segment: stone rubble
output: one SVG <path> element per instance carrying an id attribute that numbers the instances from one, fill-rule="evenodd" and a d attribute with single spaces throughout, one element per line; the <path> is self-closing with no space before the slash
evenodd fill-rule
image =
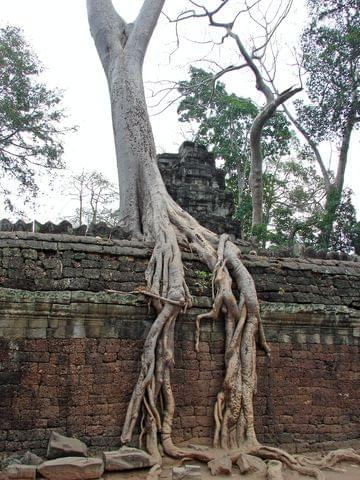
<path id="1" fill-rule="evenodd" d="M 54 459 L 62 457 L 88 457 L 88 450 L 86 444 L 76 438 L 72 438 L 64 436 L 56 432 L 52 432 L 49 440 L 46 458 L 50 459 Z"/>
<path id="2" fill-rule="evenodd" d="M 102 460 L 98 458 L 93 458 L 89 457 L 85 458 L 79 457 L 65 457 L 43 462 L 38 468 L 39 474 L 49 480 L 87 480 L 100 479 L 104 471 L 104 465 Z"/>
<path id="3" fill-rule="evenodd" d="M 172 480 L 201 480 L 201 471 L 200 466 L 194 465 L 183 465 L 185 466 L 178 467 L 174 467 L 172 470 Z"/>
<path id="4" fill-rule="evenodd" d="M 29 451 L 27 451 L 21 458 L 21 464 L 24 465 L 32 465 L 36 466 L 40 465 L 44 461 L 42 458 L 35 454 Z"/>
<path id="5" fill-rule="evenodd" d="M 105 471 L 121 471 L 135 469 L 145 468 L 153 466 L 155 462 L 149 454 L 142 450 L 130 447 L 123 447 L 116 451 L 111 451 L 103 452 L 103 456 L 105 465 Z"/>
<path id="6" fill-rule="evenodd" d="M 7 467 L 3 472 L 6 478 L 10 480 L 35 480 L 36 478 L 37 467 L 33 465 L 28 465 L 12 464 Z"/>
<path id="7" fill-rule="evenodd" d="M 275 460 L 269 460 L 267 464 L 267 480 L 283 480 L 282 469 L 282 462 Z"/>
<path id="8" fill-rule="evenodd" d="M 220 457 L 213 460 L 212 460 L 207 464 L 213 476 L 220 475 L 231 475 L 232 469 L 232 465 L 231 458 L 227 455 Z"/>
<path id="9" fill-rule="evenodd" d="M 236 462 L 241 474 L 256 473 L 260 475 L 266 475 L 267 469 L 266 463 L 261 459 L 255 456 L 247 454 L 241 454 Z"/>

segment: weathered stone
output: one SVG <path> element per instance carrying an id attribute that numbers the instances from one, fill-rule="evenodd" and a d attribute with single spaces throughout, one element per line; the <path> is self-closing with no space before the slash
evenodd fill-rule
<path id="1" fill-rule="evenodd" d="M 9 480 L 9 478 L 4 472 L 0 471 L 0 480 Z"/>
<path id="2" fill-rule="evenodd" d="M 201 224 L 218 233 L 228 232 L 239 238 L 241 233 L 241 226 L 239 221 L 232 218 L 234 211 L 234 204 L 232 196 L 225 188 L 225 173 L 216 167 L 214 155 L 208 152 L 206 147 L 190 142 L 185 142 L 180 146 L 179 154 L 171 154 L 165 153 L 158 156 L 158 162 L 159 168 L 169 193 L 177 202 L 181 206 L 198 220 Z"/>
<path id="3" fill-rule="evenodd" d="M 12 480 L 35 480 L 36 476 L 36 470 L 37 472 L 36 466 L 32 465 L 16 465 L 14 464 L 7 467 L 4 472 L 7 477 Z"/>
<path id="4" fill-rule="evenodd" d="M 232 468 L 232 464 L 231 459 L 228 455 L 226 455 L 215 459 L 211 461 L 207 464 L 213 476 L 218 475 L 231 475 Z"/>
<path id="5" fill-rule="evenodd" d="M 49 480 L 89 480 L 102 478 L 101 477 L 104 471 L 104 465 L 102 460 L 98 458 L 65 457 L 43 462 L 38 468 L 38 472 L 44 477 Z"/>
<path id="6" fill-rule="evenodd" d="M 21 463 L 24 465 L 33 465 L 37 466 L 41 464 L 43 461 L 43 459 L 35 454 L 29 451 L 27 451 L 21 458 Z"/>
<path id="7" fill-rule="evenodd" d="M 174 467 L 172 470 L 172 480 L 201 480 L 201 471 L 200 466 L 194 465 L 183 465 L 185 466 L 178 467 Z"/>
<path id="8" fill-rule="evenodd" d="M 47 455 L 46 455 L 48 459 L 53 459 L 61 457 L 85 457 L 88 455 L 87 446 L 81 441 L 75 438 L 66 437 L 56 432 L 52 432 L 48 444 Z"/>
<path id="9" fill-rule="evenodd" d="M 2 219 L 0 222 L 0 231 L 6 231 L 6 232 L 14 230 L 13 229 L 13 224 L 7 219 Z"/>
<path id="10" fill-rule="evenodd" d="M 267 465 L 267 480 L 283 480 L 282 469 L 282 462 L 275 460 L 270 460 Z"/>
<path id="11" fill-rule="evenodd" d="M 149 467 L 153 466 L 155 462 L 148 453 L 142 450 L 134 448 L 128 447 L 123 447 L 116 451 L 103 452 L 103 456 L 105 465 L 105 470 L 110 471 L 118 471 L 136 469 Z"/>
<path id="12" fill-rule="evenodd" d="M 251 455 L 245 454 L 241 454 L 237 461 L 237 465 L 241 473 L 241 474 L 252 473 L 257 473 L 263 475 L 265 475 L 267 471 L 267 467 L 264 461 L 257 457 Z"/>

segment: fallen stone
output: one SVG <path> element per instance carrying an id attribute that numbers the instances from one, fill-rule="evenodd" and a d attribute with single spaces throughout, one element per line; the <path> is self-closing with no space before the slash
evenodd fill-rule
<path id="1" fill-rule="evenodd" d="M 21 464 L 26 465 L 33 465 L 37 466 L 41 464 L 44 460 L 40 457 L 33 453 L 29 451 L 27 451 L 21 458 Z"/>
<path id="2" fill-rule="evenodd" d="M 200 466 L 190 465 L 183 465 L 185 466 L 178 467 L 174 467 L 172 470 L 172 480 L 201 480 L 201 471 Z"/>
<path id="3" fill-rule="evenodd" d="M 52 432 L 49 440 L 46 458 L 50 459 L 54 459 L 64 457 L 87 457 L 88 453 L 87 446 L 81 441 L 77 439 L 64 436 L 56 432 Z"/>
<path id="4" fill-rule="evenodd" d="M 270 460 L 267 464 L 267 480 L 283 480 L 282 469 L 282 462 L 275 460 Z"/>
<path id="5" fill-rule="evenodd" d="M 228 455 L 225 455 L 225 456 L 217 458 L 211 461 L 207 464 L 213 476 L 218 475 L 231 475 L 232 468 L 232 464 L 231 459 Z"/>
<path id="6" fill-rule="evenodd" d="M 241 474 L 252 473 L 258 473 L 265 476 L 267 471 L 267 466 L 263 460 L 255 456 L 247 454 L 241 454 L 236 462 Z"/>
<path id="7" fill-rule="evenodd" d="M 21 480 L 35 480 L 36 478 L 36 474 L 37 470 L 36 466 L 30 465 L 24 465 L 14 464 L 9 466 L 3 471 L 9 480 L 16 480 L 14 479 Z"/>
<path id="8" fill-rule="evenodd" d="M 98 458 L 93 458 L 69 457 L 65 457 L 43 462 L 38 468 L 39 474 L 49 480 L 89 480 L 102 478 L 101 477 L 104 471 L 104 465 L 102 460 Z"/>
<path id="9" fill-rule="evenodd" d="M 145 468 L 153 466 L 156 462 L 149 454 L 142 450 L 130 447 L 123 447 L 116 451 L 103 452 L 103 456 L 105 465 L 105 471 L 118 471 Z"/>

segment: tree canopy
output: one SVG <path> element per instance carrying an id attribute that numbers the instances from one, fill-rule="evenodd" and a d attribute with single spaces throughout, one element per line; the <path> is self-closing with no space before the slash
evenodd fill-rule
<path id="1" fill-rule="evenodd" d="M 40 80 L 42 69 L 41 63 L 24 38 L 22 31 L 18 27 L 9 26 L 0 28 L 0 175 L 2 179 L 1 186 L 6 206 L 12 209 L 12 204 L 9 196 L 11 192 L 8 181 L 13 181 L 25 199 L 36 195 L 39 187 L 36 178 L 36 174 L 41 167 L 48 169 L 58 169 L 63 167 L 62 155 L 64 151 L 62 137 L 71 129 L 63 127 L 64 112 L 61 108 L 62 95 L 60 91 L 47 88 Z"/>
<path id="2" fill-rule="evenodd" d="M 360 56 L 360 12 L 357 0 L 328 0 L 321 2 L 314 0 L 308 0 L 310 23 L 303 33 L 301 44 L 303 58 L 302 66 L 308 100 L 296 102 L 297 112 L 297 119 L 289 115 L 310 146 L 322 172 L 327 193 L 324 214 L 319 223 L 321 230 L 319 245 L 325 249 L 329 248 L 336 213 L 341 203 L 351 137 L 354 129 L 358 128 L 360 120 L 360 76 L 359 72 Z M 332 156 L 335 151 L 337 167 L 333 171 L 329 168 L 330 163 L 320 151 L 319 144 L 325 141 L 332 142 Z"/>
<path id="3" fill-rule="evenodd" d="M 179 82 L 179 90 L 183 96 L 178 108 L 179 120 L 193 126 L 193 140 L 211 147 L 214 153 L 221 162 L 221 168 L 225 170 L 227 188 L 233 192 L 236 206 L 236 217 L 242 222 L 242 232 L 246 239 L 252 234 L 251 219 L 252 215 L 251 202 L 251 193 L 248 179 L 250 171 L 250 156 L 249 133 L 252 123 L 260 108 L 250 99 L 239 97 L 232 93 L 228 93 L 223 83 L 219 82 L 214 83 L 212 73 L 191 66 L 190 79 Z M 323 181 L 316 172 L 314 162 L 306 153 L 301 151 L 287 120 L 283 113 L 277 112 L 268 122 L 263 131 L 261 147 L 264 160 L 263 183 L 263 230 L 259 236 L 264 246 L 268 240 L 274 246 L 290 246 L 296 240 L 302 244 L 307 244 L 306 237 L 309 231 L 308 223 L 314 224 L 313 217 L 319 214 L 321 200 L 324 195 Z"/>

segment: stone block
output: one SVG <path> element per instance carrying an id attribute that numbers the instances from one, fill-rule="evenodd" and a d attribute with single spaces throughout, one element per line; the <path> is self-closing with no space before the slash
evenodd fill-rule
<path id="1" fill-rule="evenodd" d="M 43 459 L 37 455 L 29 451 L 27 451 L 21 458 L 21 463 L 24 465 L 30 465 L 37 466 L 43 463 Z"/>
<path id="2" fill-rule="evenodd" d="M 43 462 L 38 468 L 38 472 L 44 477 L 49 480 L 89 480 L 102 478 L 101 477 L 104 471 L 104 465 L 102 460 L 98 458 L 94 458 L 66 457 L 56 459 Z"/>
<path id="3" fill-rule="evenodd" d="M 183 465 L 185 466 L 178 467 L 174 467 L 172 470 L 172 480 L 201 480 L 201 471 L 200 466 L 194 465 Z"/>
<path id="4" fill-rule="evenodd" d="M 236 462 L 242 475 L 249 473 L 255 473 L 259 475 L 265 476 L 267 471 L 267 467 L 264 461 L 256 456 L 245 454 L 241 454 Z"/>
<path id="5" fill-rule="evenodd" d="M 275 460 L 270 460 L 267 465 L 267 480 L 283 480 L 282 471 L 282 462 Z"/>
<path id="6" fill-rule="evenodd" d="M 36 473 L 37 469 L 36 466 L 30 465 L 19 465 L 13 464 L 9 466 L 3 471 L 9 480 L 35 480 L 36 478 Z"/>
<path id="7" fill-rule="evenodd" d="M 220 475 L 231 475 L 232 469 L 232 465 L 231 458 L 227 455 L 214 459 L 207 464 L 213 476 Z"/>
<path id="8" fill-rule="evenodd" d="M 155 462 L 148 453 L 142 450 L 134 448 L 128 447 L 123 447 L 116 451 L 103 452 L 103 456 L 105 465 L 105 471 L 122 471 L 149 467 L 153 466 Z"/>
<path id="9" fill-rule="evenodd" d="M 87 446 L 81 441 L 75 438 L 66 437 L 56 432 L 52 432 L 49 440 L 47 452 L 47 459 L 53 459 L 61 457 L 85 457 L 88 455 Z"/>

